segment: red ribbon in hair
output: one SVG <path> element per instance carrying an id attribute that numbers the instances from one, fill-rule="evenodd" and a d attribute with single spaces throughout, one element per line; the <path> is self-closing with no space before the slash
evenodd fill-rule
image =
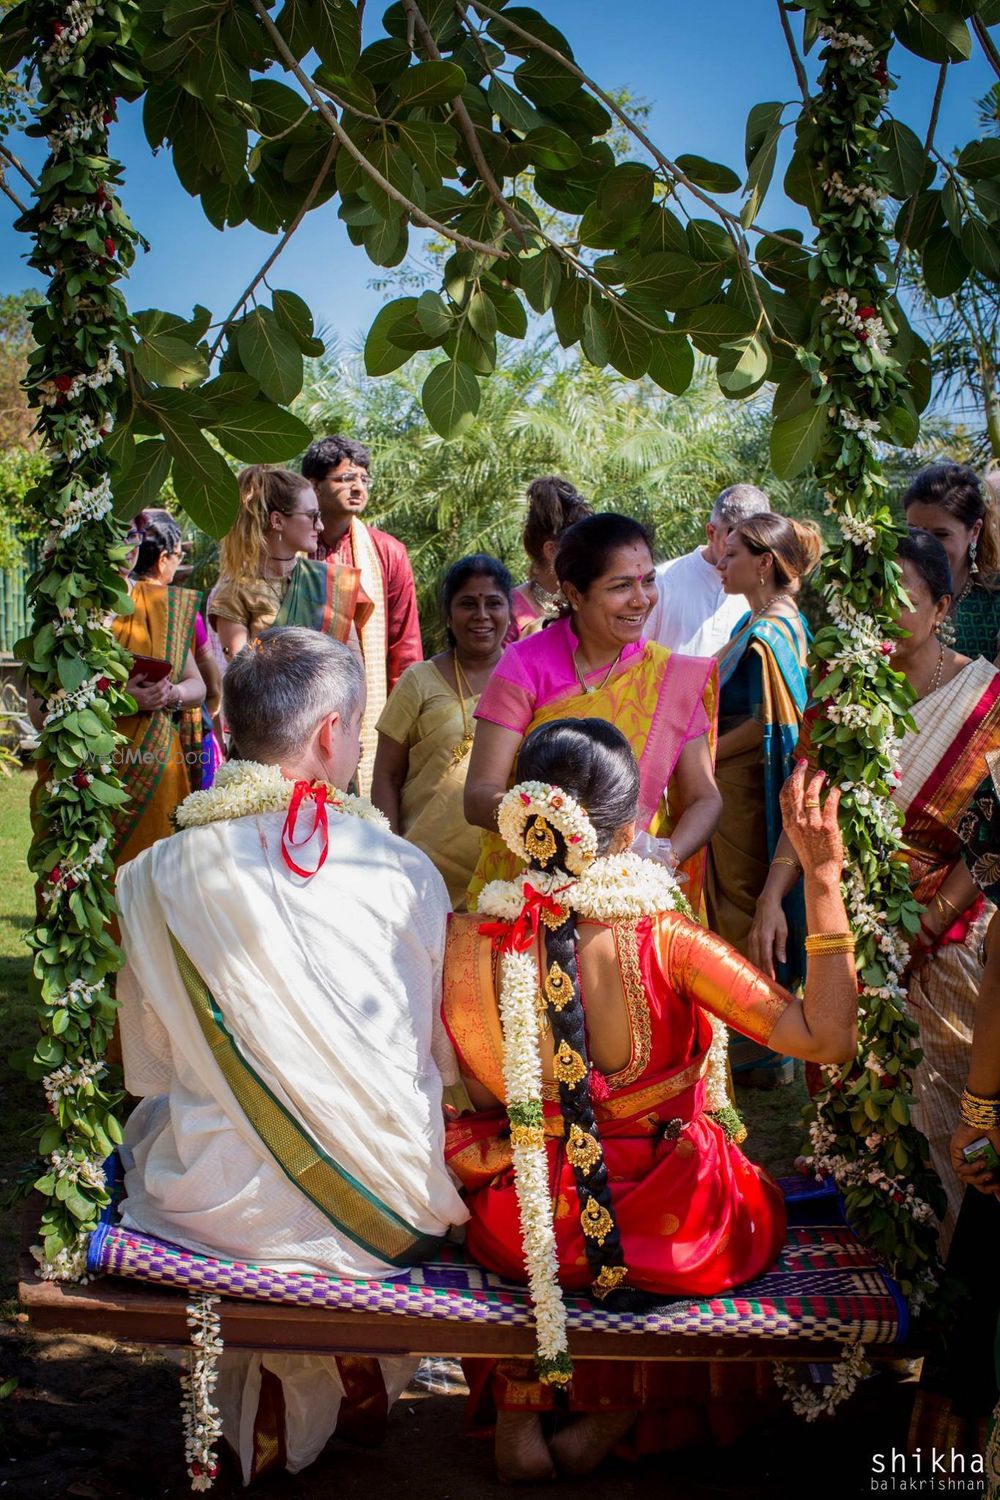
<path id="1" fill-rule="evenodd" d="M 495 946 L 501 951 L 513 951 L 524 952 L 531 946 L 538 932 L 542 913 L 546 912 L 559 919 L 560 925 L 565 918 L 565 909 L 554 899 L 525 881 L 523 888 L 525 901 L 521 913 L 513 922 L 499 921 L 482 923 L 478 929 L 479 933 L 492 938 Z M 570 887 L 564 885 L 556 894 Z"/>
<path id="2" fill-rule="evenodd" d="M 311 877 L 321 869 L 327 858 L 329 843 L 327 812 L 327 789 L 325 784 L 300 780 L 295 783 L 281 837 L 282 857 L 287 867 L 293 872 L 307 879 Z M 322 845 L 315 868 L 311 870 L 305 869 L 295 862 L 289 851 L 301 848 L 315 836 L 318 831 L 321 835 Z M 296 838 L 295 833 L 297 820 L 302 804 L 311 800 L 315 805 L 312 827 L 304 838 Z"/>

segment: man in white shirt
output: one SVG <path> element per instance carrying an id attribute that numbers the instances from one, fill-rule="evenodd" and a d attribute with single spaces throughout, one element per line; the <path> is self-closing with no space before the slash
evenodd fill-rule
<path id="1" fill-rule="evenodd" d="M 457 1081 L 457 1067 L 439 1015 L 448 900 L 442 877 L 423 853 L 396 836 L 371 805 L 341 794 L 358 765 L 365 686 L 363 670 L 348 650 L 316 630 L 273 628 L 237 655 L 224 678 L 224 710 L 241 758 L 221 767 L 214 787 L 191 795 L 176 812 L 179 831 L 122 867 L 116 882 L 126 963 L 118 987 L 125 1085 L 140 1101 L 125 1127 L 125 1224 L 209 1255 L 298 1271 L 380 1279 L 424 1258 L 467 1212 L 444 1163 L 443 1085 Z M 240 1454 L 245 1483 L 258 1476 L 256 1431 L 280 1386 L 285 1428 L 269 1446 L 293 1472 L 313 1459 L 339 1424 L 344 1431 L 362 1397 L 357 1371 L 348 1378 L 335 1358 L 236 1351 L 223 1354 L 219 1398 L 226 1435 Z M 415 1360 L 366 1360 L 369 1395 L 386 1408 L 413 1372 Z"/>
<path id="2" fill-rule="evenodd" d="M 658 600 L 646 624 L 644 635 L 681 654 L 710 658 L 728 641 L 737 622 L 748 609 L 742 595 L 725 595 L 717 566 L 730 531 L 742 521 L 754 515 L 771 511 L 770 503 L 764 492 L 752 484 L 737 484 L 724 490 L 717 498 L 706 526 L 707 543 L 680 557 L 660 563 L 656 569 Z"/>

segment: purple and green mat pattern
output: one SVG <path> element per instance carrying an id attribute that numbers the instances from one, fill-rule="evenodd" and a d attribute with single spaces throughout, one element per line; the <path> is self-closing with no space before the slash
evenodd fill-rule
<path id="1" fill-rule="evenodd" d="M 885 1345 L 901 1342 L 907 1333 L 907 1308 L 899 1289 L 840 1219 L 835 1193 L 799 1178 L 783 1180 L 790 1222 L 785 1246 L 774 1268 L 764 1276 L 724 1295 L 700 1299 L 674 1298 L 638 1312 L 613 1312 L 577 1295 L 566 1297 L 569 1328 L 608 1332 L 786 1337 L 790 1339 Z M 458 1248 L 444 1245 L 434 1260 L 382 1281 L 337 1278 L 326 1274 L 297 1273 L 199 1254 L 109 1221 L 91 1236 L 88 1263 L 90 1275 L 109 1274 L 236 1298 L 309 1307 L 405 1315 L 482 1324 L 531 1324 L 533 1317 L 527 1289 L 470 1264 Z"/>

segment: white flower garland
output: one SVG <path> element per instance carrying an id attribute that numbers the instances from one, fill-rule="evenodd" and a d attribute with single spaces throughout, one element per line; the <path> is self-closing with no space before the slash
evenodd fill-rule
<path id="1" fill-rule="evenodd" d="M 557 786 L 534 781 L 522 781 L 503 798 L 498 813 L 498 830 L 509 848 L 521 857 L 525 857 L 525 828 L 529 820 L 540 818 L 558 827 L 563 836 L 566 848 L 566 866 L 571 873 L 580 874 L 597 854 L 597 835 L 584 810 L 574 798 Z"/>
<path id="2" fill-rule="evenodd" d="M 189 1369 L 181 1375 L 185 1460 L 193 1491 L 200 1492 L 210 1490 L 218 1473 L 218 1463 L 214 1448 L 223 1431 L 220 1414 L 212 1399 L 218 1379 L 218 1359 L 223 1351 L 220 1318 L 215 1310 L 220 1298 L 202 1294 L 186 1307 L 192 1347 Z"/>
<path id="3" fill-rule="evenodd" d="M 175 823 L 181 829 L 203 826 L 214 822 L 287 809 L 296 783 L 284 777 L 279 766 L 236 760 L 223 763 L 219 768 L 211 788 L 189 794 L 175 811 Z M 334 811 L 359 817 L 387 830 L 389 826 L 388 820 L 368 799 L 343 792 L 327 784 L 327 806 Z"/>
<path id="4" fill-rule="evenodd" d="M 846 1349 L 841 1360 L 833 1366 L 831 1383 L 817 1389 L 801 1384 L 796 1377 L 795 1367 L 785 1363 L 774 1363 L 774 1380 L 785 1397 L 790 1400 L 793 1410 L 809 1423 L 822 1415 L 832 1415 L 836 1409 L 852 1395 L 860 1381 L 872 1373 L 861 1344 L 857 1342 Z"/>

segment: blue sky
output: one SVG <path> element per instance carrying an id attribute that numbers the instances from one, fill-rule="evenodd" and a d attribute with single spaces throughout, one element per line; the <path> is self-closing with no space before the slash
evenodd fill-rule
<path id="1" fill-rule="evenodd" d="M 588 0 L 542 0 L 542 12 L 569 37 L 582 68 L 609 89 L 625 86 L 651 103 L 650 136 L 672 157 L 691 151 L 743 170 L 743 134 L 748 109 L 757 101 L 793 99 L 794 81 L 773 0 L 622 0 L 614 7 Z M 125 206 L 153 249 L 138 259 L 125 292 L 133 309 L 154 306 L 185 312 L 198 300 L 219 316 L 227 312 L 273 244 L 271 238 L 245 226 L 219 234 L 175 179 L 168 151 L 152 158 L 142 132 L 138 108 L 131 107 L 116 128 L 112 146 L 126 166 Z M 341 343 L 350 346 L 363 334 L 384 297 L 369 284 L 382 273 L 348 239 L 332 202 L 309 215 L 270 276 L 271 284 L 297 290 Z M 936 139 L 944 149 L 972 138 L 976 131 L 975 102 L 994 80 L 984 60 L 976 53 L 971 62 L 952 69 Z M 891 104 L 895 114 L 924 136 L 937 67 L 896 48 L 890 64 L 901 85 Z M 5 215 L 0 230 L 0 290 L 9 291 L 42 283 L 23 264 L 25 238 L 14 233 Z M 801 210 L 782 201 L 779 171 L 760 218 L 772 228 L 804 223 Z M 367 40 L 380 35 L 380 6 L 372 6 Z"/>

